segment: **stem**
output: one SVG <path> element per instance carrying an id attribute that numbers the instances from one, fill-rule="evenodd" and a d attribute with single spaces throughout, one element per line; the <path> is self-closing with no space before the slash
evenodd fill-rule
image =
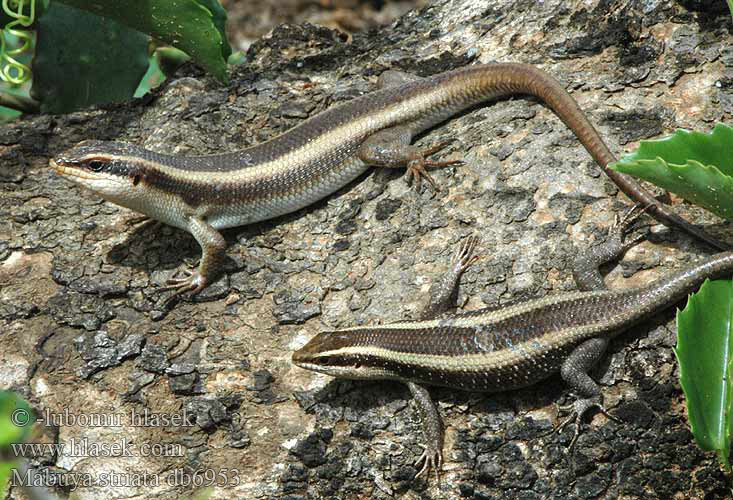
<path id="1" fill-rule="evenodd" d="M 4 93 L 0 92 L 0 106 L 4 106 L 25 113 L 40 113 L 40 103 L 37 101 L 29 97 L 21 96 L 8 93 Z"/>

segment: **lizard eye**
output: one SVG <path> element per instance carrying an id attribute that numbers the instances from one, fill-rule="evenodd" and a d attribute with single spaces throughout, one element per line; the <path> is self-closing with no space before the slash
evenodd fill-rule
<path id="1" fill-rule="evenodd" d="M 102 161 L 98 160 L 90 160 L 87 165 L 90 170 L 94 172 L 98 172 L 102 171 L 105 167 L 106 163 Z"/>

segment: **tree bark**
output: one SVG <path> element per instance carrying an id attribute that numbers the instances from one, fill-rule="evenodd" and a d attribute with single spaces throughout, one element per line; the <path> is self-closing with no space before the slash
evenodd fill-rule
<path id="1" fill-rule="evenodd" d="M 373 89 L 378 74 L 395 68 L 423 76 L 481 62 L 524 62 L 539 65 L 564 83 L 619 156 L 642 139 L 659 137 L 679 127 L 709 131 L 715 122 L 731 119 L 733 55 L 727 10 L 694 10 L 694 4 L 667 1 L 529 2 L 459 0 L 438 2 L 383 29 L 355 36 L 351 42 L 331 30 L 310 26 L 281 26 L 251 47 L 247 63 L 232 70 L 230 86 L 223 87 L 189 66 L 150 98 L 107 109 L 25 119 L 0 128 L 0 322 L 0 384 L 25 396 L 37 411 L 61 416 L 55 427 L 39 425 L 43 442 L 129 443 L 135 457 L 52 456 L 42 456 L 41 465 L 63 474 L 115 475 L 123 484 L 77 488 L 78 498 L 179 498 L 215 477 L 212 498 L 639 498 L 725 498 L 729 488 L 713 454 L 698 450 L 689 430 L 673 352 L 676 331 L 671 310 L 617 338 L 594 377 L 601 381 L 606 405 L 623 423 L 596 414 L 587 424 L 573 453 L 565 450 L 573 431 L 550 432 L 562 418 L 556 407 L 572 401 L 558 376 L 525 390 L 494 396 L 433 388 L 446 426 L 445 463 L 439 484 L 433 476 L 413 479 L 422 437 L 408 389 L 396 383 L 335 382 L 291 366 L 289 354 L 319 330 L 415 317 L 422 308 L 430 284 L 447 267 L 456 243 L 478 232 L 480 260 L 465 274 L 458 302 L 467 310 L 574 289 L 570 269 L 575 249 L 602 239 L 616 216 L 629 205 L 560 120 L 538 101 L 520 96 L 476 108 L 423 135 L 418 144 L 454 139 L 444 158 L 466 160 L 466 166 L 433 172 L 442 192 L 415 191 L 394 171 L 374 171 L 312 207 L 274 220 L 226 231 L 228 262 L 225 276 L 194 300 L 180 302 L 169 312 L 155 288 L 200 255 L 190 234 L 165 226 L 132 227 L 136 215 L 77 189 L 47 168 L 48 158 L 84 139 L 128 140 L 161 152 L 192 154 L 231 151 L 269 139 L 331 105 Z M 647 283 L 712 250 L 676 230 L 655 226 L 651 240 L 631 250 L 606 280 L 612 288 Z M 674 198 L 674 210 L 729 241 L 732 231 L 715 217 Z M 187 415 L 192 425 L 133 419 L 150 414 Z M 168 456 L 140 456 L 144 445 L 171 444 Z M 89 425 L 93 415 L 114 420 Z"/>

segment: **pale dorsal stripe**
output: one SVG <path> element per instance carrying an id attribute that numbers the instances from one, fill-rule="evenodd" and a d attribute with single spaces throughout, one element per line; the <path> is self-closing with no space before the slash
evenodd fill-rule
<path id="1" fill-rule="evenodd" d="M 408 365 L 418 366 L 423 369 L 441 370 L 447 367 L 460 367 L 460 371 L 480 373 L 486 371 L 487 367 L 497 370 L 519 366 L 519 362 L 527 358 L 527 350 L 537 353 L 542 351 L 549 352 L 561 345 L 568 346 L 594 336 L 601 332 L 606 331 L 608 324 L 600 322 L 595 324 L 585 325 L 552 332 L 536 338 L 488 353 L 457 355 L 453 353 L 449 355 L 408 353 L 372 346 L 352 346 L 321 352 L 317 356 L 329 357 L 343 355 L 370 357 L 390 361 L 403 366 Z"/>
<path id="2" fill-rule="evenodd" d="M 505 307 L 500 309 L 488 310 L 486 312 L 462 317 L 462 316 L 432 319 L 423 321 L 412 321 L 392 323 L 375 327 L 358 326 L 341 329 L 337 333 L 370 329 L 389 330 L 427 330 L 440 327 L 463 328 L 472 328 L 483 327 L 484 329 L 492 324 L 526 314 L 546 306 L 551 306 L 573 301 L 607 295 L 618 295 L 617 291 L 600 290 L 594 292 L 580 291 L 563 294 L 560 299 L 556 294 Z"/>
<path id="3" fill-rule="evenodd" d="M 322 157 L 324 153 L 332 150 L 334 144 L 340 144 L 363 139 L 372 133 L 403 122 L 408 122 L 428 109 L 439 106 L 448 94 L 442 86 L 427 92 L 420 92 L 399 102 L 393 103 L 376 113 L 365 114 L 358 119 L 347 121 L 280 157 L 260 164 L 247 166 L 240 169 L 226 172 L 227 182 L 238 183 L 249 183 L 274 177 L 281 173 L 292 173 L 294 165 L 308 165 Z M 111 155 L 112 159 L 137 162 L 179 180 L 200 183 L 212 182 L 212 172 L 185 170 L 132 156 L 122 155 Z M 291 133 L 293 128 L 271 140 L 277 140 L 284 135 Z M 246 155 L 248 148 L 236 152 L 242 155 Z M 323 112 L 328 114 L 339 108 L 333 108 Z M 294 128 L 308 125 L 308 121 Z"/>

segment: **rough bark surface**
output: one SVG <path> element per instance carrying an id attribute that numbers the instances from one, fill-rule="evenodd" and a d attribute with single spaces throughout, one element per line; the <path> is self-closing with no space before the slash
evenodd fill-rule
<path id="1" fill-rule="evenodd" d="M 415 317 L 460 239 L 479 233 L 481 259 L 464 277 L 459 302 L 467 310 L 574 288 L 569 268 L 576 247 L 601 240 L 616 215 L 628 205 L 570 132 L 545 106 L 523 96 L 477 108 L 424 135 L 421 145 L 454 138 L 445 158 L 466 160 L 466 166 L 434 173 L 442 193 L 416 192 L 395 171 L 374 171 L 316 205 L 279 219 L 226 231 L 229 258 L 226 275 L 194 301 L 181 301 L 168 311 L 156 287 L 200 255 L 191 235 L 168 227 L 132 227 L 135 215 L 76 188 L 47 169 L 48 157 L 86 138 L 128 140 L 162 152 L 199 153 L 230 151 L 269 139 L 330 105 L 372 89 L 377 76 L 389 67 L 426 75 L 478 62 L 514 61 L 538 64 L 564 82 L 616 153 L 680 127 L 709 130 L 716 121 L 729 120 L 733 104 L 733 39 L 724 1 L 701 11 L 698 3 L 648 0 L 549 1 L 445 0 L 405 16 L 387 28 L 354 37 L 352 43 L 326 28 L 282 26 L 250 48 L 248 63 L 233 70 L 228 88 L 189 67 L 150 98 L 114 108 L 26 119 L 0 128 L 0 385 L 23 394 L 38 411 L 57 415 L 57 426 L 40 426 L 37 441 L 94 445 L 126 443 L 133 457 L 95 457 L 89 448 L 76 456 L 46 454 L 35 461 L 68 482 L 72 471 L 81 480 L 115 472 L 119 484 L 78 487 L 73 498 L 181 498 L 215 478 L 210 498 L 522 498 L 725 498 L 730 491 L 714 456 L 697 449 L 688 428 L 672 347 L 676 333 L 671 310 L 618 338 L 594 376 L 601 381 L 606 403 L 622 424 L 596 414 L 587 424 L 573 454 L 565 451 L 573 431 L 549 432 L 562 419 L 557 406 L 573 401 L 559 377 L 520 391 L 495 396 L 433 389 L 446 425 L 445 464 L 441 478 L 414 478 L 422 437 L 408 390 L 397 383 L 334 382 L 291 366 L 289 354 L 321 329 Z M 652 239 L 631 250 L 607 278 L 611 286 L 631 286 L 648 282 L 712 251 L 676 230 L 656 226 Z M 731 228 L 701 210 L 673 199 L 675 211 L 732 241 Z M 147 421 L 129 421 L 132 413 L 187 415 L 192 425 Z M 143 456 L 145 445 L 173 444 L 172 456 Z M 100 419 L 120 415 L 119 425 L 91 425 Z"/>

